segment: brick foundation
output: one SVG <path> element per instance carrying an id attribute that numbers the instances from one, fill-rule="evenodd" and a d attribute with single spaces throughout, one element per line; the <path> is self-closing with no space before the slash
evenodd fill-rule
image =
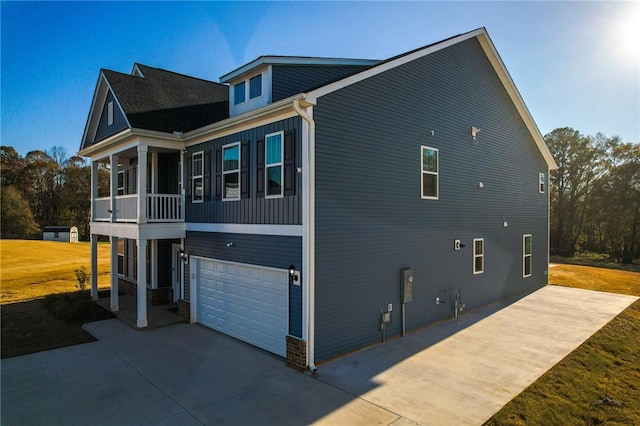
<path id="1" fill-rule="evenodd" d="M 307 346 L 306 341 L 300 339 L 292 336 L 286 336 L 286 365 L 299 371 L 305 371 L 307 368 L 306 356 Z"/>
<path id="2" fill-rule="evenodd" d="M 180 298 L 177 302 L 179 315 L 185 320 L 189 322 L 190 322 L 190 302 L 186 300 Z"/>

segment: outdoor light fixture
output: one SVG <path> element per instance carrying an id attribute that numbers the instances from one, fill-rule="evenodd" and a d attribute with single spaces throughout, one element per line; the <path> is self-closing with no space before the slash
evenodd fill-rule
<path id="1" fill-rule="evenodd" d="M 186 264 L 188 264 L 188 261 L 189 257 L 187 253 L 182 249 L 180 249 L 179 255 L 182 262 Z"/>
<path id="2" fill-rule="evenodd" d="M 481 131 L 481 129 L 476 127 L 472 127 L 471 129 L 471 133 L 473 141 L 476 142 L 476 138 L 477 134 Z"/>
<path id="3" fill-rule="evenodd" d="M 291 281 L 294 285 L 300 285 L 300 273 L 296 270 L 294 265 L 292 264 L 291 263 L 288 269 L 289 277 Z"/>

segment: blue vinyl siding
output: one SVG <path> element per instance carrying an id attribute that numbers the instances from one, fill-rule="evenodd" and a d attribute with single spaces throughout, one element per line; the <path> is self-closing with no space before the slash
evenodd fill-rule
<path id="1" fill-rule="evenodd" d="M 309 66 L 294 66 L 274 65 L 272 69 L 272 102 L 274 102 L 311 89 L 368 68 L 367 66 L 321 66 L 317 65 Z"/>
<path id="2" fill-rule="evenodd" d="M 467 310 L 504 298 L 526 294 L 547 284 L 548 194 L 538 193 L 538 173 L 547 173 L 547 165 L 476 39 L 471 39 L 393 69 L 320 98 L 313 114 L 316 121 L 316 360 L 322 360 L 380 341 L 380 311 L 393 303 L 393 319 L 386 336 L 400 334 L 400 269 L 410 266 L 414 273 L 413 301 L 406 306 L 407 331 L 452 315 L 451 295 L 459 286 Z M 421 145 L 439 149 L 439 200 L 420 199 Z M 522 278 L 522 234 L 533 235 L 533 276 Z M 484 274 L 473 275 L 473 238 L 485 239 Z M 482 128 L 475 144 L 471 137 L 471 126 Z M 454 252 L 454 239 L 460 239 L 466 247 Z M 434 299 L 446 295 L 448 304 L 436 305 Z"/>
<path id="3" fill-rule="evenodd" d="M 288 269 L 291 264 L 295 265 L 299 268 L 302 263 L 302 241 L 300 237 L 242 234 L 193 232 L 188 232 L 185 241 L 185 251 L 191 255 L 281 269 Z M 301 286 L 289 285 L 289 331 L 292 336 L 302 337 L 302 293 Z M 185 296 L 189 296 L 189 265 L 185 269 Z M 233 247 L 227 247 L 227 242 L 233 242 Z"/>
<path id="4" fill-rule="evenodd" d="M 111 91 L 109 91 L 102 110 L 98 127 L 96 131 L 96 135 L 94 139 L 94 143 L 98 142 L 103 139 L 116 133 L 128 127 L 125 116 L 122 113 Z M 108 123 L 108 106 L 109 102 L 113 102 L 113 124 L 109 126 Z"/>
<path id="5" fill-rule="evenodd" d="M 194 152 L 202 151 L 214 153 L 218 147 L 235 142 L 249 142 L 249 197 L 234 201 L 227 201 L 217 200 L 212 195 L 210 200 L 195 204 L 186 200 L 186 222 L 211 223 L 274 224 L 300 225 L 302 221 L 301 190 L 301 174 L 295 174 L 295 194 L 278 198 L 256 197 L 256 143 L 257 139 L 274 132 L 291 130 L 295 131 L 295 143 L 296 167 L 301 166 L 301 140 L 300 117 L 294 117 L 189 147 L 185 156 L 185 161 L 189 161 Z M 211 155 L 211 188 L 215 188 L 215 155 Z M 187 183 L 187 175 L 183 181 Z"/>

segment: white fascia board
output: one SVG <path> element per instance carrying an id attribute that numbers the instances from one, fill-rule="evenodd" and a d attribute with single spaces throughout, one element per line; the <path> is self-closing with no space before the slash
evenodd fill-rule
<path id="1" fill-rule="evenodd" d="M 227 83 L 254 69 L 263 65 L 311 65 L 328 66 L 333 65 L 338 66 L 342 65 L 349 66 L 370 66 L 375 65 L 381 62 L 380 60 L 361 59 L 339 58 L 307 57 L 266 56 L 261 56 L 255 60 L 236 69 L 220 77 L 220 83 Z"/>
<path id="2" fill-rule="evenodd" d="M 102 141 L 79 152 L 79 155 L 92 158 L 94 160 L 102 158 L 106 158 L 111 154 L 116 154 L 141 145 L 158 148 L 163 148 L 175 150 L 182 150 L 186 147 L 179 136 L 171 134 L 141 129 L 124 129 L 124 130 Z"/>
<path id="3" fill-rule="evenodd" d="M 253 224 L 210 223 L 186 223 L 186 230 L 194 232 L 221 233 L 247 234 L 260 235 L 291 236 L 302 236 L 302 225 L 275 225 Z"/>
<path id="4" fill-rule="evenodd" d="M 92 234 L 139 240 L 143 239 L 148 240 L 161 239 L 182 238 L 186 238 L 186 228 L 185 223 L 149 223 L 141 225 L 133 223 L 90 222 L 90 229 Z"/>
<path id="5" fill-rule="evenodd" d="M 211 124 L 191 131 L 182 135 L 182 139 L 186 142 L 187 147 L 213 139 L 221 137 L 244 130 L 252 128 L 275 121 L 296 116 L 297 114 L 293 108 L 293 102 L 296 100 L 305 101 L 305 94 L 298 94 L 265 106 L 257 110 L 252 111 L 223 120 Z"/>
<path id="6" fill-rule="evenodd" d="M 558 168 L 557 164 L 554 159 L 526 105 L 509 74 L 495 47 L 485 30 L 477 36 L 484 51 L 519 113 L 547 164 L 550 170 L 554 170 Z"/>

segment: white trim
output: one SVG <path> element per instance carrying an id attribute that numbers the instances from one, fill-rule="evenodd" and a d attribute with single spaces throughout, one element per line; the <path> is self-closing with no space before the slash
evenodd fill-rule
<path id="1" fill-rule="evenodd" d="M 186 238 L 186 227 L 185 223 L 177 222 L 157 222 L 141 224 L 132 223 L 110 222 L 90 222 L 91 233 L 98 235 L 111 236 L 115 236 L 120 238 L 137 239 L 161 239 Z"/>
<path id="2" fill-rule="evenodd" d="M 263 235 L 290 236 L 302 236 L 302 225 L 274 225 L 252 224 L 213 223 L 186 223 L 186 231 L 193 232 L 227 233 Z"/>
<path id="3" fill-rule="evenodd" d="M 222 201 L 237 201 L 241 199 L 241 170 L 242 150 L 240 142 L 236 142 L 228 144 L 222 146 L 221 157 L 221 179 Z M 230 170 L 225 170 L 224 164 L 225 160 L 224 159 L 225 149 L 231 149 L 236 146 L 238 147 L 238 168 Z M 237 174 L 237 183 L 238 181 L 237 196 L 235 197 L 226 197 L 225 175 L 230 175 L 233 174 Z"/>
<path id="4" fill-rule="evenodd" d="M 280 131 L 265 135 L 265 142 L 264 147 L 265 151 L 264 166 L 264 186 L 265 184 L 264 193 L 266 199 L 275 198 L 280 198 L 284 197 L 284 131 Z M 276 136 L 276 135 L 280 135 L 280 161 L 276 163 L 269 164 L 267 160 L 268 144 L 268 138 Z M 271 167 L 280 167 L 280 194 L 275 194 L 269 195 L 268 190 L 269 185 L 268 180 L 268 169 Z"/>
<path id="5" fill-rule="evenodd" d="M 522 244 L 522 257 L 523 261 L 522 266 L 522 270 L 523 278 L 529 277 L 532 276 L 533 269 L 532 258 L 532 234 L 525 234 L 523 235 Z M 529 275 L 525 274 L 525 269 L 526 257 L 530 258 L 530 268 Z M 526 240 L 527 236 L 530 240 L 530 253 L 526 255 Z"/>
<path id="6" fill-rule="evenodd" d="M 484 272 L 484 265 L 485 249 L 484 238 L 476 238 L 474 239 L 473 240 L 473 274 L 475 275 L 480 274 Z M 476 243 L 481 241 L 482 245 L 482 252 L 483 253 L 479 254 L 476 252 Z M 476 270 L 476 259 L 480 257 L 482 261 L 481 270 Z"/>
<path id="7" fill-rule="evenodd" d="M 205 160 L 204 151 L 201 150 L 193 153 L 191 156 L 192 165 L 191 163 L 191 172 L 192 174 L 191 179 L 191 183 L 192 203 L 199 204 L 204 203 L 204 183 L 204 176 Z M 195 166 L 194 168 L 195 158 L 195 157 L 199 155 L 201 159 L 201 173 L 197 175 L 194 172 Z M 200 198 L 196 200 L 196 188 L 195 184 L 196 178 L 201 179 L 202 186 L 201 187 L 202 193 Z"/>
<path id="8" fill-rule="evenodd" d="M 256 59 L 220 77 L 220 83 L 227 83 L 256 68 L 266 65 L 335 65 L 372 66 L 382 62 L 379 60 L 361 59 L 339 58 L 309 57 L 302 57 L 266 56 L 261 56 Z"/>
<path id="9" fill-rule="evenodd" d="M 423 145 L 421 145 L 420 154 L 420 172 L 420 179 L 421 199 L 439 200 L 439 157 L 439 149 Z M 423 152 L 425 149 L 435 151 L 436 153 L 436 172 L 429 171 L 425 171 L 423 162 L 424 158 L 424 154 Z M 426 174 L 436 176 L 436 196 L 424 196 L 424 182 L 423 175 Z"/>

